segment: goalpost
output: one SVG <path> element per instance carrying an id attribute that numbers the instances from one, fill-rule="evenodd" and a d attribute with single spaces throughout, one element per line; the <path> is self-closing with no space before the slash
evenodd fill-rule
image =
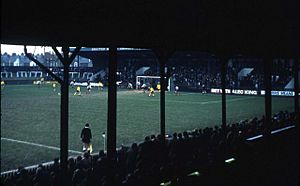
<path id="1" fill-rule="evenodd" d="M 141 81 L 142 82 L 146 84 L 153 83 L 158 84 L 156 83 L 160 82 L 160 76 L 136 76 L 136 88 L 137 90 L 138 88 L 137 84 L 138 85 L 139 83 L 141 87 L 142 85 Z M 171 81 L 170 79 L 172 78 L 169 78 L 167 84 L 167 91 L 170 91 L 171 86 L 169 85 L 171 85 Z M 165 78 L 166 80 L 166 77 Z"/>

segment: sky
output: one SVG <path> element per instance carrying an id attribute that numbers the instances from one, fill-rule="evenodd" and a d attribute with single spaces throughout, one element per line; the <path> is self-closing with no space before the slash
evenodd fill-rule
<path id="1" fill-rule="evenodd" d="M 13 53 L 17 53 L 15 54 L 19 55 L 23 53 L 24 53 L 24 46 L 22 45 L 11 45 L 1 44 L 1 54 L 7 53 L 11 55 Z M 28 53 L 40 54 L 46 52 L 53 52 L 52 48 L 50 47 L 33 46 L 27 46 L 27 49 Z M 58 49 L 60 52 L 59 46 Z"/>
<path id="2" fill-rule="evenodd" d="M 1 54 L 8 53 L 10 56 L 12 53 L 16 53 L 18 55 L 24 53 L 24 46 L 22 45 L 13 45 L 1 44 Z M 28 53 L 41 54 L 45 52 L 50 52 L 50 53 L 54 52 L 51 47 L 32 46 L 30 46 L 28 45 L 27 48 Z M 135 48 L 118 48 L 118 50 L 143 50 L 145 49 Z M 108 48 L 89 48 L 93 51 L 95 51 L 108 50 Z M 57 47 L 58 51 L 61 51 L 61 47 Z"/>

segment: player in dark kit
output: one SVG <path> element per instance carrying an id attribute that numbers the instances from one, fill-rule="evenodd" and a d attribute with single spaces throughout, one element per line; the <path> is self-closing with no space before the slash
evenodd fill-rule
<path id="1" fill-rule="evenodd" d="M 91 130 L 89 127 L 89 125 L 90 124 L 86 123 L 84 128 L 82 129 L 81 134 L 81 138 L 83 145 L 83 151 L 89 151 L 91 154 L 92 148 L 91 141 L 92 137 Z"/>
<path id="2" fill-rule="evenodd" d="M 91 85 L 89 80 L 88 79 L 87 86 L 87 90 L 86 94 L 90 94 L 91 92 Z"/>

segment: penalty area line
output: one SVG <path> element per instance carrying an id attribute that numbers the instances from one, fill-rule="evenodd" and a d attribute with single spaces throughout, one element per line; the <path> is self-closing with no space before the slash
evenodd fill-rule
<path id="1" fill-rule="evenodd" d="M 60 148 L 52 146 L 45 145 L 31 142 L 24 141 L 18 140 L 7 138 L 1 137 L 1 140 L 13 142 L 18 143 L 29 145 L 34 146 L 45 148 L 51 149 L 54 150 L 60 151 Z M 68 150 L 68 152 L 78 154 L 82 154 L 82 152 L 73 150 Z"/>

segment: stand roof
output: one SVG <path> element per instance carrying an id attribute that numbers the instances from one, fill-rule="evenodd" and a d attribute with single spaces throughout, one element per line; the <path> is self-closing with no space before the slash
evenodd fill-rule
<path id="1" fill-rule="evenodd" d="M 107 47 L 113 45 L 120 47 L 157 48 L 167 48 L 179 50 L 197 50 L 221 53 L 245 53 L 283 55 L 293 55 L 299 53 L 300 37 L 300 3 L 296 0 L 288 0 L 262 1 L 244 0 L 240 1 L 234 0 L 225 1 L 207 0 L 171 1 L 136 0 L 108 1 L 91 0 L 87 1 L 76 0 L 68 1 L 42 1 L 28 0 L 24 1 L 16 0 L 2 0 L 1 33 L 1 43 L 10 44 L 23 44 L 48 46 L 52 45 L 63 46 Z"/>

